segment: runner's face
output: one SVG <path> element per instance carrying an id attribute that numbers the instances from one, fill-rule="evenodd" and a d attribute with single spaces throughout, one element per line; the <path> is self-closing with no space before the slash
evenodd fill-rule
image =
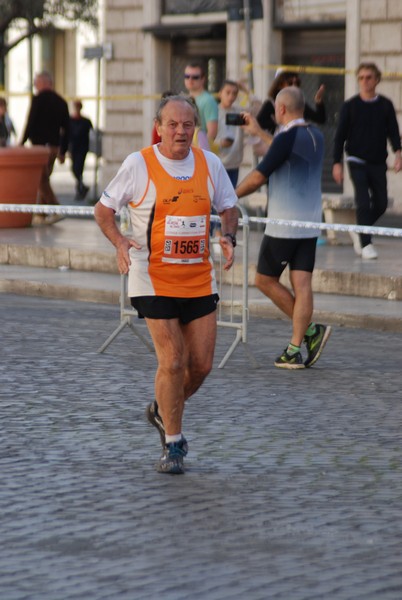
<path id="1" fill-rule="evenodd" d="M 157 130 L 162 140 L 159 146 L 160 152 L 168 158 L 180 160 L 187 156 L 192 142 L 195 128 L 195 114 L 193 109 L 187 102 L 177 101 L 172 101 L 167 103 L 163 109 L 162 114 L 161 124 L 157 124 Z"/>

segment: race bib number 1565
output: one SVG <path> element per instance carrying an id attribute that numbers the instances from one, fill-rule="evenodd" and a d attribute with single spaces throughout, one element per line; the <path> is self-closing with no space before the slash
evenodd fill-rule
<path id="1" fill-rule="evenodd" d="M 165 225 L 164 253 L 162 261 L 172 263 L 185 264 L 202 262 L 204 253 L 207 233 L 207 219 L 206 215 L 199 215 L 195 217 L 166 216 Z"/>

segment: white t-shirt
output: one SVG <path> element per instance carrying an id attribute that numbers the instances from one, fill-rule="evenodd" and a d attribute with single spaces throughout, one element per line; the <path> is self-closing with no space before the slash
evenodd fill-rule
<path id="1" fill-rule="evenodd" d="M 103 204 L 119 213 L 121 209 L 130 202 L 138 202 L 144 195 L 148 181 L 148 174 L 145 162 L 140 152 L 134 152 L 125 159 L 115 177 L 107 186 L 100 199 Z M 213 153 L 209 151 L 204 151 L 211 179 L 208 183 L 209 192 L 213 205 L 219 214 L 237 203 L 237 198 L 230 180 L 220 159 Z M 191 150 L 186 158 L 182 160 L 173 160 L 167 158 L 159 152 L 158 145 L 153 145 L 154 151 L 162 167 L 174 178 L 185 181 L 192 176 L 194 169 L 194 157 Z M 151 180 L 150 186 L 154 186 Z"/>
<path id="2" fill-rule="evenodd" d="M 141 152 L 135 152 L 128 156 L 121 166 L 117 174 L 104 191 L 100 200 L 102 204 L 119 213 L 128 204 L 132 228 L 132 236 L 141 247 L 130 249 L 130 266 L 128 288 L 128 296 L 141 296 L 158 295 L 149 269 L 150 253 L 148 234 L 150 226 L 153 220 L 157 195 L 154 182 L 149 176 L 146 163 Z M 205 157 L 207 166 L 202 168 L 206 178 L 204 186 L 205 192 L 204 196 L 208 201 L 208 211 L 210 208 L 210 200 L 219 213 L 236 205 L 237 197 L 226 171 L 218 157 L 210 151 L 198 149 Z M 195 164 L 194 155 L 192 149 L 184 160 L 176 160 L 168 159 L 159 152 L 158 146 L 154 145 L 149 149 L 155 151 L 155 157 L 165 172 L 179 182 L 178 188 L 186 188 L 185 182 L 192 178 Z M 208 292 L 202 295 L 216 292 L 216 284 L 212 260 L 209 258 Z M 190 277 L 186 282 L 186 287 L 192 287 L 192 281 Z M 171 213 L 174 214 L 174 206 Z"/>

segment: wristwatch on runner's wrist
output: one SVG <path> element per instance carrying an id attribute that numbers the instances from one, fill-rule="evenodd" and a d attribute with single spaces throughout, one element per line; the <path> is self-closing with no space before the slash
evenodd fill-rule
<path id="1" fill-rule="evenodd" d="M 233 248 L 235 248 L 237 244 L 236 237 L 235 235 L 230 233 L 225 233 L 223 237 L 227 237 L 231 240 Z"/>

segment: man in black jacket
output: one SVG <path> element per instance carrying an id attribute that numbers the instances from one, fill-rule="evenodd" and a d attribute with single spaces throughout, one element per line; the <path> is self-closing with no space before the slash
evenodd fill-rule
<path id="1" fill-rule="evenodd" d="M 35 75 L 34 84 L 37 94 L 32 99 L 25 131 L 21 143 L 22 145 L 29 139 L 33 145 L 44 145 L 50 149 L 49 160 L 42 173 L 39 189 L 39 204 L 59 205 L 59 203 L 50 184 L 50 177 L 57 157 L 62 165 L 65 160 L 69 139 L 69 113 L 68 106 L 64 99 L 54 91 L 52 77 L 48 72 L 44 71 Z M 46 219 L 45 215 L 36 215 L 33 224 L 47 223 L 51 224 L 62 218 L 56 215 L 50 215 Z"/>
<path id="2" fill-rule="evenodd" d="M 342 156 L 345 148 L 350 176 L 354 187 L 356 210 L 356 217 L 358 225 L 372 226 L 385 211 L 388 203 L 386 174 L 387 140 L 389 140 L 395 154 L 394 169 L 397 173 L 402 167 L 400 134 L 394 107 L 389 99 L 376 93 L 376 88 L 381 79 L 381 72 L 374 63 L 361 63 L 357 70 L 359 94 L 344 102 L 341 108 L 334 144 L 333 179 L 340 185 L 343 180 Z M 353 233 L 352 237 L 356 253 L 366 259 L 374 259 L 379 256 L 371 240 L 371 235 Z"/>

